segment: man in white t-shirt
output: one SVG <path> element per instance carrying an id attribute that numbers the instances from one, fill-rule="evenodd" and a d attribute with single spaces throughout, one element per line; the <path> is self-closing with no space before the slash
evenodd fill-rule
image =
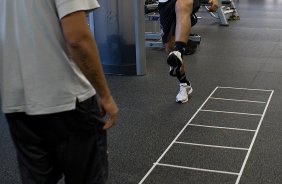
<path id="1" fill-rule="evenodd" d="M 42 183 L 55 184 L 64 175 L 66 184 L 102 184 L 106 183 L 108 172 L 106 131 L 117 122 L 118 108 L 112 97 L 103 72 L 96 43 L 88 26 L 88 21 L 85 12 L 99 7 L 97 0 L 0 0 L 0 89 L 2 110 L 6 117 L 9 124 L 11 134 L 16 147 L 20 171 L 23 184 L 35 184 Z"/>
<path id="2" fill-rule="evenodd" d="M 201 0 L 159 0 L 159 4 L 160 22 L 163 32 L 162 40 L 165 45 L 165 48 L 168 54 L 167 62 L 170 67 L 169 71 L 170 75 L 176 77 L 179 81 L 180 89 L 176 97 L 176 102 L 180 103 L 184 103 L 188 101 L 188 97 L 192 92 L 193 90 L 190 82 L 186 76 L 183 63 L 183 56 L 184 50 L 187 44 L 191 29 L 191 14 L 196 12 L 199 7 Z M 218 6 L 218 0 L 210 0 L 211 6 L 209 10 L 213 12 L 217 10 Z"/>

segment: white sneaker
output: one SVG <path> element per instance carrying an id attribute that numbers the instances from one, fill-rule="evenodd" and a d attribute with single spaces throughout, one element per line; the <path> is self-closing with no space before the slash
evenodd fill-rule
<path id="1" fill-rule="evenodd" d="M 181 83 L 179 84 L 180 88 L 180 89 L 176 97 L 176 102 L 179 103 L 184 103 L 188 101 L 188 97 L 192 92 L 193 90 L 191 86 L 189 86 L 185 83 Z"/>
<path id="2" fill-rule="evenodd" d="M 181 58 L 181 53 L 178 51 L 173 51 L 169 53 L 167 60 L 167 64 L 170 66 L 169 73 L 172 76 L 177 76 L 178 73 L 180 73 L 180 69 L 183 63 L 182 56 Z"/>

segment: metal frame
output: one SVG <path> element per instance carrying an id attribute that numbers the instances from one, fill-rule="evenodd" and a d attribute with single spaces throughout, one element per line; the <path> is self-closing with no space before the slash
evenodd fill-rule
<path id="1" fill-rule="evenodd" d="M 145 27 L 145 22 L 143 14 L 144 10 L 144 2 L 139 0 L 135 0 L 134 8 L 135 12 L 134 14 L 135 30 L 136 58 L 136 74 L 139 75 L 144 75 L 147 73 L 146 68 L 146 53 L 144 45 L 145 35 L 144 37 Z"/>
<path id="2" fill-rule="evenodd" d="M 228 20 L 240 20 L 240 18 L 235 6 L 235 4 L 233 0 L 219 0 L 219 7 L 217 11 L 217 16 L 215 13 L 209 12 L 209 13 L 212 17 L 217 18 L 220 20 L 220 25 L 225 26 L 229 26 Z M 202 7 L 203 5 L 208 12 L 209 6 L 209 4 L 203 4 Z"/>

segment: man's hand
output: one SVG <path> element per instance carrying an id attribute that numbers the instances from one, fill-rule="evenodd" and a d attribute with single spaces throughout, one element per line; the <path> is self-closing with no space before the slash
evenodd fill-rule
<path id="1" fill-rule="evenodd" d="M 119 110 L 115 102 L 112 97 L 111 95 L 110 97 L 104 98 L 106 97 L 101 97 L 100 99 L 100 103 L 102 110 L 102 114 L 103 116 L 107 116 L 107 119 L 103 128 L 105 130 L 109 129 L 110 128 L 115 124 L 116 124 L 117 119 Z"/>
<path id="2" fill-rule="evenodd" d="M 218 7 L 218 0 L 209 0 L 209 3 L 211 3 L 211 7 L 209 9 L 210 12 L 213 12 L 217 11 Z"/>

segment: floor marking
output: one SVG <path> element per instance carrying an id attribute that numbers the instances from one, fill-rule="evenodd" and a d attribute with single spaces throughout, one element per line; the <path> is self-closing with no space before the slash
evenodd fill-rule
<path id="1" fill-rule="evenodd" d="M 229 101 L 244 102 L 257 103 L 261 103 L 266 104 L 267 102 L 258 101 L 244 100 L 233 99 L 229 99 L 221 98 L 212 97 L 209 99 L 220 100 Z"/>
<path id="2" fill-rule="evenodd" d="M 197 110 L 187 123 L 178 134 L 166 149 L 153 165 L 142 179 L 138 184 L 142 184 L 150 174 L 156 166 L 165 166 L 172 167 L 189 169 L 201 171 L 213 172 L 225 174 L 229 174 L 236 175 L 238 176 L 236 182 L 236 184 L 238 184 L 242 175 L 244 169 L 249 156 L 260 128 L 263 120 L 265 116 L 267 110 L 274 92 L 274 90 L 251 89 L 245 88 L 224 87 L 223 87 L 216 87 L 208 97 L 203 103 Z M 252 141 L 250 147 L 247 151 L 247 153 L 244 161 L 240 171 L 239 173 L 223 171 L 212 170 L 206 169 L 197 168 L 181 166 L 173 165 L 166 164 L 160 163 L 161 160 L 173 145 L 174 144 L 178 142 L 176 141 L 181 135 L 200 111 L 212 112 L 219 113 L 229 113 L 241 115 L 261 116 L 261 118 L 258 126 Z M 202 109 L 218 88 L 240 89 L 244 90 L 263 91 L 267 92 L 271 92 L 270 96 L 268 100 L 265 108 L 263 114 L 256 114 L 246 113 L 236 112 L 220 111 L 216 111 L 212 110 Z"/>
<path id="3" fill-rule="evenodd" d="M 274 92 L 274 91 L 273 89 L 270 95 L 266 106 L 264 110 L 263 114 L 261 118 L 258 126 L 252 141 L 250 145 L 250 147 L 249 151 L 248 151 L 242 166 L 238 176 L 235 184 L 239 184 L 239 182 L 240 180 L 245 167 L 251 151 L 255 141 L 258 134 L 258 132 L 261 126 L 262 122 L 264 118 L 269 105 Z"/>
<path id="4" fill-rule="evenodd" d="M 244 129 L 236 128 L 226 127 L 212 126 L 205 125 L 195 124 L 189 124 L 189 126 L 195 126 L 208 128 L 223 129 L 230 130 L 243 131 L 247 131 L 254 132 L 257 130 L 248 129 Z"/>
<path id="5" fill-rule="evenodd" d="M 213 145 L 201 144 L 195 143 L 181 142 L 177 141 L 174 143 L 179 144 L 193 145 L 196 146 L 210 147 L 217 148 L 228 149 L 243 150 L 247 151 L 250 149 L 248 148 L 233 147 L 223 146 Z"/>
<path id="6" fill-rule="evenodd" d="M 233 89 L 240 90 L 255 91 L 261 91 L 268 92 L 272 92 L 273 90 L 258 89 L 254 89 L 244 88 L 228 87 L 219 87 L 217 88 L 224 89 Z"/>
<path id="7" fill-rule="evenodd" d="M 202 171 L 209 172 L 218 173 L 225 174 L 234 175 L 238 175 L 239 173 L 224 171 L 215 170 L 207 169 L 199 168 L 191 167 L 181 166 L 169 164 L 157 163 L 155 163 L 155 165 L 169 167 L 179 168 L 184 169 L 193 170 Z"/>
<path id="8" fill-rule="evenodd" d="M 180 136 L 186 128 L 190 123 L 196 116 L 200 111 L 205 104 L 206 104 L 209 99 L 215 92 L 218 88 L 217 86 L 207 98 L 204 102 L 199 108 L 196 112 L 187 123 L 175 138 L 170 144 L 167 148 L 159 158 L 156 162 L 157 163 L 161 162 L 160 161 L 172 146 L 174 143 Z M 156 166 L 156 164 L 154 164 L 144 177 L 142 179 L 139 183 L 140 184 L 142 184 L 149 175 L 153 170 Z"/>
<path id="9" fill-rule="evenodd" d="M 234 112 L 224 111 L 210 110 L 206 109 L 203 109 L 199 111 L 208 112 L 222 113 L 233 114 L 243 115 L 258 116 L 262 116 L 262 114 L 256 114 L 248 113 Z"/>

